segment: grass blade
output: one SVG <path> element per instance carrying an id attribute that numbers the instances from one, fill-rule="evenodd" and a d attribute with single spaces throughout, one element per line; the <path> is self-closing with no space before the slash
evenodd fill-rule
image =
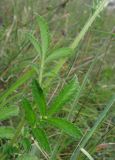
<path id="1" fill-rule="evenodd" d="M 32 90 L 33 96 L 35 101 L 39 107 L 40 114 L 43 116 L 47 115 L 46 114 L 46 107 L 47 107 L 45 99 L 42 88 L 40 87 L 39 83 L 35 80 L 33 80 L 32 85 Z"/>
<path id="2" fill-rule="evenodd" d="M 98 17 L 100 13 L 103 9 L 105 5 L 107 2 L 107 0 L 102 0 L 99 4 L 99 5 L 95 7 L 97 8 L 96 11 L 94 13 L 89 19 L 85 25 L 82 30 L 79 34 L 80 35 L 77 35 L 75 39 L 71 45 L 70 44 L 70 48 L 74 49 L 78 46 L 79 42 L 83 39 L 88 30 L 91 26 L 96 18 Z"/>
<path id="3" fill-rule="evenodd" d="M 90 160 L 94 160 L 94 158 L 83 148 L 80 149 L 83 154 L 87 156 L 86 157 Z"/>
<path id="4" fill-rule="evenodd" d="M 84 139 L 81 143 L 80 146 L 75 149 L 70 159 L 71 160 L 76 160 L 78 158 L 80 150 L 80 148 L 84 148 L 88 141 L 92 136 L 94 132 L 95 132 L 97 128 L 101 123 L 106 116 L 108 112 L 111 108 L 115 101 L 115 94 L 110 100 L 106 106 L 104 110 L 99 116 L 97 119 L 97 120 L 94 125 L 91 129 L 87 134 Z"/>
<path id="5" fill-rule="evenodd" d="M 67 120 L 56 118 L 50 118 L 46 120 L 48 121 L 47 122 L 52 125 L 60 129 L 64 132 L 73 137 L 77 139 L 81 137 L 82 133 L 80 129 L 73 124 L 67 121 Z"/>

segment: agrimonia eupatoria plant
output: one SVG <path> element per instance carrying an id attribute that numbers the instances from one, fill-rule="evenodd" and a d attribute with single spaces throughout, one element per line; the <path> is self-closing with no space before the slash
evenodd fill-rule
<path id="1" fill-rule="evenodd" d="M 29 33 L 28 37 L 30 41 L 33 45 L 39 55 L 40 59 L 39 81 L 39 84 L 35 79 L 32 83 L 32 91 L 34 99 L 34 100 L 39 108 L 39 119 L 36 115 L 29 101 L 26 99 L 23 100 L 23 106 L 25 110 L 25 116 L 28 123 L 32 130 L 33 137 L 38 141 L 41 146 L 45 151 L 50 152 L 50 146 L 45 131 L 42 126 L 43 122 L 44 124 L 45 125 L 50 124 L 50 125 L 60 129 L 71 136 L 78 139 L 82 134 L 81 130 L 79 128 L 68 121 L 64 119 L 54 117 L 54 115 L 58 113 L 65 104 L 66 103 L 72 99 L 78 90 L 79 86 L 76 78 L 74 78 L 66 85 L 63 88 L 57 96 L 49 108 L 47 105 L 47 103 L 43 93 L 43 91 L 41 87 L 43 76 L 43 72 L 45 68 L 45 65 L 55 60 L 63 59 L 64 58 L 69 56 L 73 51 L 71 48 L 67 47 L 58 48 L 54 49 L 50 54 L 49 48 L 50 42 L 50 38 L 48 26 L 45 20 L 40 16 L 38 16 L 37 21 L 39 25 L 40 31 L 41 43 L 38 42 L 38 41 L 33 34 Z"/>
<path id="2" fill-rule="evenodd" d="M 32 93 L 34 100 L 36 104 L 36 107 L 38 111 L 37 114 L 34 110 L 34 109 L 30 103 L 27 99 L 23 99 L 23 106 L 25 113 L 25 118 L 29 126 L 30 126 L 33 137 L 37 140 L 39 144 L 46 152 L 50 153 L 51 149 L 50 144 L 48 138 L 48 136 L 46 135 L 44 127 L 48 124 L 51 126 L 55 127 L 66 133 L 76 139 L 78 139 L 81 137 L 82 133 L 82 132 L 78 127 L 66 120 L 61 118 L 56 118 L 58 117 L 54 115 L 57 114 L 68 101 L 72 101 L 71 100 L 76 93 L 79 86 L 78 85 L 76 82 L 76 77 L 69 82 L 69 83 L 65 85 L 58 95 L 56 97 L 50 106 L 49 108 L 47 105 L 46 100 L 42 89 L 39 84 L 36 80 L 33 80 L 32 85 Z"/>
<path id="3" fill-rule="evenodd" d="M 66 133 L 71 136 L 78 139 L 82 134 L 81 130 L 76 126 L 64 119 L 62 119 L 54 117 L 54 113 L 55 114 L 60 111 L 60 110 L 67 101 L 72 99 L 76 91 L 76 87 L 78 87 L 78 86 L 75 79 L 74 79 L 67 84 L 62 90 L 56 98 L 50 108 L 48 108 L 45 97 L 44 96 L 43 91 L 41 87 L 44 74 L 45 66 L 54 60 L 63 59 L 68 56 L 72 53 L 72 49 L 68 47 L 57 48 L 50 52 L 49 49 L 50 42 L 50 38 L 48 26 L 45 20 L 40 16 L 38 16 L 37 20 L 40 29 L 41 43 L 38 42 L 38 41 L 33 34 L 29 33 L 27 34 L 28 38 L 33 45 L 37 52 L 40 58 L 39 73 L 39 83 L 35 80 L 33 80 L 32 85 L 32 91 L 34 99 L 35 102 L 38 107 L 39 105 L 39 114 L 37 115 L 33 108 L 33 106 L 25 97 L 22 102 L 23 107 L 25 112 L 25 116 L 24 118 L 27 122 L 33 136 L 39 143 L 42 149 L 49 153 L 51 152 L 51 148 L 49 143 L 48 138 L 43 127 L 44 126 L 48 126 L 46 125 L 49 124 L 57 128 L 58 128 Z M 25 121 L 23 118 L 16 130 L 12 127 L 0 127 L 0 138 L 4 138 L 11 139 L 11 141 L 8 145 L 10 149 L 10 145 L 14 144 L 21 133 L 22 128 L 24 127 Z M 23 76 L 15 83 L 13 85 L 7 92 L 5 92 L 1 98 L 1 101 L 5 99 L 9 96 L 9 94 L 22 84 L 34 73 L 33 68 L 32 70 Z M 10 107 L 6 108 L 1 108 L 0 115 L 0 120 L 5 120 L 12 117 L 13 116 L 17 116 L 19 111 L 17 107 Z M 3 159 L 8 156 L 3 154 L 0 155 Z M 36 64 L 33 64 L 34 69 L 38 69 L 38 65 L 36 68 Z M 0 106 L 4 106 L 7 102 L 7 101 Z"/>
<path id="4" fill-rule="evenodd" d="M 43 78 L 46 74 L 48 79 L 48 73 L 45 74 L 44 72 L 45 68 L 49 63 L 54 61 L 57 60 L 59 61 L 70 56 L 72 54 L 73 50 L 73 49 L 69 47 L 55 48 L 54 48 L 51 52 L 49 48 L 50 44 L 50 38 L 49 29 L 47 24 L 43 17 L 39 16 L 38 15 L 37 20 L 40 30 L 40 41 L 41 39 L 40 43 L 32 33 L 28 33 L 27 36 L 31 43 L 32 43 L 38 54 L 40 59 L 40 63 L 38 67 L 36 63 L 36 66 L 35 64 L 33 65 L 32 63 L 32 67 L 33 66 L 36 71 L 37 69 L 37 71 L 39 75 L 39 83 L 41 86 Z M 51 71 L 52 73 L 57 72 L 59 72 L 57 71 L 60 69 L 60 62 L 58 65 L 58 66 L 57 65 L 53 71 L 50 70 L 50 74 L 49 74 L 51 77 Z M 40 68 L 39 70 L 38 72 L 38 68 Z M 59 69 L 56 69 L 58 68 L 59 68 Z"/>
<path id="5" fill-rule="evenodd" d="M 48 123 L 49 124 L 61 130 L 76 139 L 79 138 L 82 134 L 81 130 L 66 120 L 61 118 L 57 118 L 57 114 L 67 102 L 71 100 L 76 93 L 76 89 L 79 89 L 79 85 L 75 84 L 76 80 L 75 78 L 70 81 L 67 85 L 65 85 L 58 95 L 57 95 L 52 103 L 48 106 L 43 91 L 41 87 L 43 83 L 44 73 L 46 66 L 47 65 L 51 62 L 57 60 L 62 60 L 62 64 L 60 63 L 58 67 L 54 69 L 54 72 L 57 73 L 65 62 L 66 57 L 68 57 L 78 45 L 81 40 L 92 24 L 101 11 L 105 0 L 102 1 L 102 5 L 97 9 L 96 10 L 93 15 L 88 21 L 78 36 L 76 37 L 74 42 L 68 47 L 57 48 L 52 51 L 49 50 L 50 43 L 50 39 L 49 30 L 47 24 L 44 19 L 40 16 L 39 16 L 37 20 L 39 25 L 40 31 L 40 42 L 36 39 L 34 35 L 30 33 L 28 34 L 28 38 L 33 45 L 36 50 L 38 54 L 40 59 L 39 70 L 38 69 L 38 65 L 34 64 L 33 63 L 33 67 L 37 70 L 39 77 L 39 83 L 35 80 L 33 80 L 32 85 L 32 91 L 36 109 L 36 111 L 34 110 L 34 106 L 31 102 L 24 98 L 22 103 L 25 113 L 25 118 L 33 137 L 37 140 L 42 149 L 49 153 L 51 152 L 51 149 L 48 137 L 45 131 L 45 126 L 46 128 Z M 18 79 L 15 84 L 14 84 L 10 87 L 8 91 L 7 91 L 0 97 L 0 101 L 2 101 L 8 97 L 11 93 L 21 85 L 34 74 L 33 70 L 28 71 L 30 72 L 25 73 L 25 75 Z M 6 138 L 11 139 L 12 137 L 16 137 L 14 134 L 14 128 L 5 128 L 5 127 L 0 129 L 0 137 L 2 138 Z M 11 109 L 11 112 L 7 110 L 6 111 L 1 117 L 4 115 L 6 116 L 0 120 L 4 120 L 13 116 L 18 115 L 18 110 L 15 110 L 17 111 Z M 88 141 L 89 137 L 91 137 L 98 125 L 96 122 L 96 127 L 92 129 L 90 134 L 85 138 L 87 138 L 81 146 L 84 147 L 84 145 Z M 78 151 L 76 149 L 71 159 L 75 159 Z M 19 129 L 21 133 L 22 125 Z M 102 114 L 104 118 L 106 114 Z M 9 112 L 9 114 L 8 115 L 5 113 Z M 101 120 L 100 120 L 98 124 L 100 124 Z M 5 133 L 9 133 L 7 134 L 5 136 Z M 106 112 L 103 113 L 107 113 L 108 109 Z M 80 150 L 80 148 L 77 149 Z"/>

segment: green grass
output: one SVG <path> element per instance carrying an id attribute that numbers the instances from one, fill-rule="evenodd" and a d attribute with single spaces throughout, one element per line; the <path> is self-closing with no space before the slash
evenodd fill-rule
<path id="1" fill-rule="evenodd" d="M 115 87 L 114 82 L 115 78 L 114 73 L 114 33 L 113 29 L 114 23 L 114 15 L 107 15 L 106 10 L 102 12 L 104 0 L 98 7 L 86 1 L 85 5 L 83 1 L 69 1 L 64 5 L 62 1 L 52 0 L 46 2 L 42 0 L 36 1 L 24 1 L 8 1 L 0 2 L 0 17 L 3 23 L 0 27 L 0 42 L 1 51 L 0 72 L 1 76 L 0 87 L 0 108 L 1 112 L 0 143 L 0 159 L 29 159 L 44 159 L 55 160 L 94 159 L 110 159 L 114 158 L 114 152 L 111 145 L 104 149 L 97 150 L 99 144 L 105 143 L 109 144 L 115 142 L 114 133 L 114 114 L 115 116 L 114 105 L 115 97 L 113 96 Z M 32 79 L 36 80 L 31 83 Z M 3 9 L 6 8 L 7 12 Z M 42 15 L 44 18 L 38 15 Z"/>

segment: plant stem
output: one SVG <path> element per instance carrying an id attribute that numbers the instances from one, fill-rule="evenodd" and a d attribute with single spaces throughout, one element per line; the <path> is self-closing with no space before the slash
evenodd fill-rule
<path id="1" fill-rule="evenodd" d="M 41 64 L 40 69 L 39 80 L 40 86 L 42 84 L 43 74 L 44 66 L 45 58 L 45 54 L 42 54 Z"/>
<path id="2" fill-rule="evenodd" d="M 81 41 L 88 30 L 91 26 L 94 21 L 98 16 L 103 9 L 105 5 L 107 2 L 107 0 L 102 0 L 102 2 L 100 2 L 100 4 L 96 7 L 97 9 L 92 16 L 92 18 L 91 16 L 85 25 L 82 30 L 79 34 L 80 35 L 77 35 L 75 39 L 71 45 L 69 46 L 73 49 L 75 49 L 78 45 L 80 41 Z"/>

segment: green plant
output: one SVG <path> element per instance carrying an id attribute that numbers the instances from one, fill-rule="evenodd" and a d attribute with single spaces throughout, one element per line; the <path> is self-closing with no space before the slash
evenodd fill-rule
<path id="1" fill-rule="evenodd" d="M 50 38 L 49 29 L 47 24 L 43 17 L 39 16 L 38 16 L 37 20 L 40 30 L 40 37 L 41 43 L 38 42 L 38 41 L 32 33 L 27 34 L 27 36 L 30 41 L 33 45 L 36 50 L 36 51 L 40 58 L 40 64 L 36 65 L 31 65 L 35 68 L 33 69 L 36 69 L 38 74 L 39 74 L 39 82 L 41 86 L 43 78 L 43 77 L 45 78 L 47 76 L 48 79 L 48 73 L 46 74 L 44 72 L 45 69 L 48 64 L 54 61 L 67 58 L 68 57 L 72 54 L 73 51 L 74 50 L 68 47 L 56 48 L 55 48 L 52 50 L 50 50 Z M 40 68 L 39 70 L 37 69 Z M 56 67 L 57 69 L 57 66 Z M 51 70 L 50 71 L 51 73 Z"/>
<path id="2" fill-rule="evenodd" d="M 87 143 L 91 137 L 94 133 L 97 128 L 101 123 L 106 116 L 108 112 L 111 108 L 115 101 L 115 95 L 113 95 L 113 96 L 107 104 L 105 108 L 102 113 L 101 113 L 97 119 L 97 120 L 92 128 L 88 131 L 83 140 L 79 146 L 77 146 L 72 155 L 70 159 L 71 160 L 76 160 L 76 158 L 78 158 L 80 151 L 81 148 L 84 148 Z"/>
<path id="3" fill-rule="evenodd" d="M 81 137 L 82 133 L 80 129 L 71 122 L 71 121 L 74 116 L 74 112 L 78 101 L 85 87 L 88 80 L 88 77 L 92 70 L 96 61 L 98 56 L 95 58 L 86 74 L 82 84 L 83 85 L 79 85 L 77 78 L 75 77 L 71 80 L 65 85 L 65 82 L 62 83 L 62 88 L 58 95 L 54 98 L 50 104 L 47 101 L 45 95 L 48 94 L 44 91 L 49 85 L 53 86 L 51 83 L 52 81 L 68 58 L 69 56 L 73 55 L 76 48 L 87 32 L 96 18 L 102 10 L 105 2 L 104 0 L 99 4 L 99 6 L 95 8 L 95 11 L 81 31 L 79 35 L 75 39 L 73 43 L 68 47 L 55 48 L 51 49 L 50 46 L 50 41 L 51 43 L 48 26 L 46 22 L 42 16 L 38 16 L 37 21 L 39 26 L 40 32 L 40 43 L 35 37 L 32 33 L 28 33 L 27 37 L 36 50 L 38 54 L 37 55 L 40 61 L 35 63 L 36 64 L 31 64 L 32 68 L 28 71 L 24 73 L 24 75 L 20 78 L 0 97 L 1 107 L 0 116 L 1 114 L 1 120 L 5 120 L 12 117 L 18 115 L 18 110 L 13 109 L 15 108 L 8 107 L 3 110 L 3 106 L 10 102 L 11 98 L 7 99 L 14 91 L 23 84 L 34 75 L 36 70 L 39 81 L 38 83 L 37 80 L 33 80 L 32 85 L 32 96 L 35 100 L 28 100 L 28 98 L 23 99 L 22 104 L 24 110 L 25 116 L 21 120 L 15 132 L 14 127 L 0 127 L 0 136 L 2 139 L 5 138 L 11 139 L 8 145 L 8 149 L 15 145 L 20 136 L 23 140 L 21 140 L 23 145 L 25 149 L 28 154 L 24 154 L 17 159 L 36 159 L 36 156 L 30 154 L 28 150 L 31 145 L 29 137 L 30 135 L 33 141 L 34 137 L 34 143 L 37 141 L 39 145 L 38 148 L 43 154 L 46 159 L 50 159 L 54 160 L 58 154 L 58 147 L 60 147 L 61 143 L 65 144 L 66 138 L 62 139 L 65 133 L 73 137 L 68 143 L 68 144 Z M 78 157 L 80 149 L 89 159 L 93 159 L 88 152 L 84 148 L 89 139 L 95 131 L 111 107 L 114 102 L 114 97 L 110 103 L 102 113 L 92 129 L 86 136 L 83 141 L 80 145 L 75 151 L 70 159 L 76 159 L 77 155 Z M 45 130 L 53 127 L 61 130 L 60 137 L 62 140 L 57 142 L 57 146 L 52 147 L 47 134 Z M 61 109 L 69 103 L 69 104 L 72 102 L 71 108 L 69 108 L 69 114 L 65 117 L 63 118 L 59 116 Z M 7 156 L 8 153 L 4 152 L 7 155 L 1 154 L 0 157 L 2 159 Z M 51 67 L 53 61 L 53 66 L 49 72 L 47 68 Z M 28 133 L 23 133 L 23 131 Z M 51 154 L 51 157 L 48 156 Z"/>
<path id="4" fill-rule="evenodd" d="M 64 87 L 59 94 L 55 99 L 51 106 L 48 109 L 43 91 L 40 86 L 38 82 L 35 80 L 33 80 L 32 85 L 33 96 L 37 106 L 36 106 L 38 109 L 39 115 L 35 114 L 35 112 L 29 101 L 26 99 L 23 100 L 23 107 L 25 111 L 25 117 L 28 123 L 31 128 L 32 133 L 34 138 L 38 141 L 41 146 L 45 151 L 50 152 L 50 145 L 44 129 L 42 128 L 46 126 L 49 124 L 57 128 L 58 128 L 69 135 L 75 138 L 79 139 L 82 134 L 81 130 L 78 127 L 71 123 L 66 120 L 60 118 L 56 118 L 55 119 L 54 114 L 57 114 L 63 106 L 64 105 L 73 98 L 73 96 L 76 92 L 78 88 L 78 87 L 76 84 L 76 79 L 73 79 L 70 83 L 64 86 Z"/>
<path id="5" fill-rule="evenodd" d="M 0 120 L 2 124 L 3 122 L 4 121 L 8 119 L 10 119 L 14 116 L 17 116 L 19 112 L 19 108 L 16 106 L 13 107 L 9 106 L 7 107 L 1 108 L 0 111 Z M 13 135 L 14 137 L 15 131 L 14 127 L 7 126 L 4 126 L 0 127 L 0 138 L 12 139 Z"/>

